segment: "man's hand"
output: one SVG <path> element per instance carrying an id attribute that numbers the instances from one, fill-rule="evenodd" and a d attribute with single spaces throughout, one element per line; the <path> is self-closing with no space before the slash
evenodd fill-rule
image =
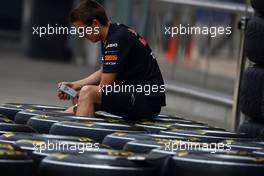
<path id="1" fill-rule="evenodd" d="M 65 93 L 64 93 L 60 91 L 58 93 L 58 98 L 61 100 L 69 100 L 72 98 L 70 96 Z M 76 90 L 74 84 L 70 82 L 62 82 L 58 83 L 58 88 L 63 84 L 71 88 Z"/>
<path id="2" fill-rule="evenodd" d="M 58 87 L 62 84 L 64 84 L 79 92 L 83 86 L 88 85 L 96 85 L 98 86 L 101 80 L 101 74 L 102 70 L 100 69 L 88 77 L 81 80 L 76 81 L 72 82 L 62 82 L 58 83 Z M 71 97 L 68 95 L 62 92 L 59 92 L 58 95 L 59 99 L 64 100 L 70 100 Z"/>

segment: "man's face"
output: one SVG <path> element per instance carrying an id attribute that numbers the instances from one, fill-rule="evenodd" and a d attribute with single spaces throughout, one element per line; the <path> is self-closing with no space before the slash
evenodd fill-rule
<path id="1" fill-rule="evenodd" d="M 90 41 L 94 43 L 98 42 L 100 39 L 100 34 L 95 34 L 93 31 L 91 34 L 87 34 L 85 33 L 84 37 Z M 77 28 L 82 28 L 87 29 L 85 28 L 89 26 L 87 26 L 81 21 L 77 21 L 72 24 Z M 100 27 L 95 23 L 93 22 L 91 27 L 94 29 L 96 27 Z M 84 31 L 86 31 L 85 29 Z"/>

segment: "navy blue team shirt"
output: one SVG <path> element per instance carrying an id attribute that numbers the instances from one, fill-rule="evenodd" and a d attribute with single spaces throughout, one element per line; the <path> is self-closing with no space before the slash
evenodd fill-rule
<path id="1" fill-rule="evenodd" d="M 108 33 L 107 40 L 105 44 L 102 43 L 102 73 L 117 73 L 117 77 L 115 81 L 116 84 L 131 85 L 149 85 L 164 86 L 164 82 L 156 59 L 151 49 L 143 37 L 141 36 L 132 29 L 122 24 L 117 24 L 111 23 Z M 159 91 L 157 92 L 153 92 L 149 95 L 145 97 L 150 100 L 151 103 L 156 105 L 165 106 L 165 92 Z"/>

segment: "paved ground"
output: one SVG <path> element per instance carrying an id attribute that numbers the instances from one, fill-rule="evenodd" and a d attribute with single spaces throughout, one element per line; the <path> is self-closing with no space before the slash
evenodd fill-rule
<path id="1" fill-rule="evenodd" d="M 71 80 L 75 80 L 89 73 L 88 68 L 83 66 L 77 66 L 73 64 L 70 64 L 58 62 L 51 62 L 41 61 L 34 59 L 30 59 L 22 56 L 21 52 L 14 49 L 6 48 L 1 47 L 0 50 L 0 80 L 1 84 L 0 89 L 0 104 L 8 102 L 19 102 L 56 105 L 68 105 L 69 103 L 60 101 L 56 98 L 57 86 L 57 82 Z"/>

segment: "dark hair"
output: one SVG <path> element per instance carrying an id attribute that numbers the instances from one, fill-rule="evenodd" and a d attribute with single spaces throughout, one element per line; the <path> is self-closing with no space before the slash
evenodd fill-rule
<path id="1" fill-rule="evenodd" d="M 82 0 L 78 6 L 72 10 L 71 14 L 70 15 L 70 22 L 72 23 L 80 20 L 81 21 L 87 25 L 91 25 L 93 20 L 96 19 L 102 24 L 100 25 L 106 26 L 108 22 L 108 18 L 106 14 L 105 10 L 103 6 L 97 2 L 93 0 Z"/>

